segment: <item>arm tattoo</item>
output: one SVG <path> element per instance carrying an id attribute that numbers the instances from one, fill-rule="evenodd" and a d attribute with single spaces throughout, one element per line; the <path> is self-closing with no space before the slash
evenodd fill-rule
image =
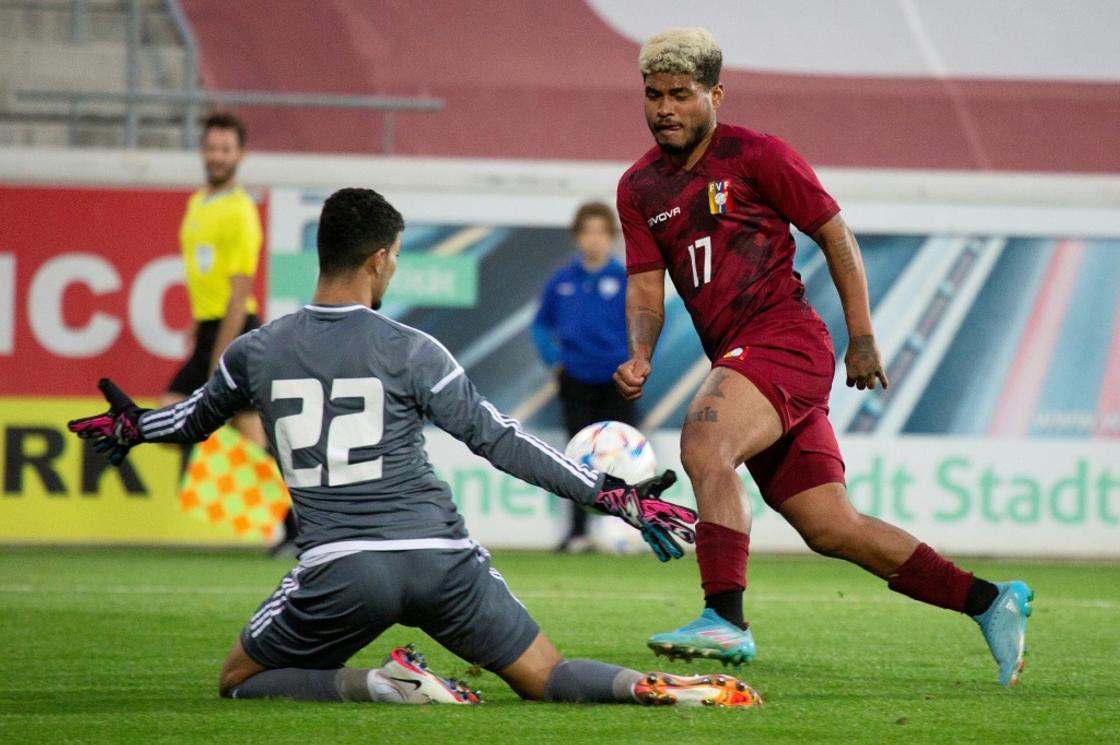
<path id="1" fill-rule="evenodd" d="M 692 410 L 687 413 L 685 419 L 686 424 L 694 424 L 715 422 L 719 422 L 718 411 L 707 406 L 700 409 Z"/>
<path id="2" fill-rule="evenodd" d="M 845 226 L 844 231 L 844 235 L 838 238 L 827 242 L 835 260 L 840 267 L 847 273 L 853 273 L 857 271 L 858 267 L 853 247 L 855 240 L 854 236 L 849 229 Z"/>
<path id="3" fill-rule="evenodd" d="M 651 352 L 655 345 L 660 333 L 663 323 L 663 311 L 644 306 L 635 308 L 628 325 L 631 349 L 648 348 Z"/>

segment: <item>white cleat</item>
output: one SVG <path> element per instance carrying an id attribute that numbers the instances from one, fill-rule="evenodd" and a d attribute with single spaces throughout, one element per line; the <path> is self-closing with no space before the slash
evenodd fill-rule
<path id="1" fill-rule="evenodd" d="M 428 669 L 423 655 L 416 651 L 415 647 L 410 644 L 395 649 L 387 656 L 378 672 L 383 679 L 392 683 L 402 693 L 403 703 L 414 704 L 444 703 L 451 704 L 481 704 L 480 693 L 469 689 L 462 681 L 440 678 Z"/>

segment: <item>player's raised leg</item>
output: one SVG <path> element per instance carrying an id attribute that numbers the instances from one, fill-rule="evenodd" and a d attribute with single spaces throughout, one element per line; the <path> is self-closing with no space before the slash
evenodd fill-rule
<path id="1" fill-rule="evenodd" d="M 967 614 L 977 622 L 999 667 L 998 682 L 1009 687 L 1016 683 L 1023 664 L 1026 618 L 1030 615 L 1033 592 L 1021 580 L 994 584 L 963 570 L 905 531 L 881 520 L 858 513 L 849 501 L 843 483 L 829 483 L 814 487 L 793 496 L 781 503 L 779 510 L 813 550 L 824 555 L 846 559 L 887 580 L 890 589 L 922 602 Z"/>
<path id="2" fill-rule="evenodd" d="M 782 435 L 782 422 L 771 403 L 748 378 L 732 370 L 718 366 L 713 368 L 691 402 L 682 431 L 681 458 L 696 496 L 700 519 L 696 531 L 696 544 L 705 608 L 699 618 L 676 630 L 651 636 L 648 643 L 655 653 L 684 658 L 706 657 L 734 663 L 748 662 L 756 655 L 755 643 L 743 617 L 742 603 L 747 581 L 747 564 L 749 552 L 750 512 L 746 489 L 735 468 L 749 458 L 768 447 Z"/>

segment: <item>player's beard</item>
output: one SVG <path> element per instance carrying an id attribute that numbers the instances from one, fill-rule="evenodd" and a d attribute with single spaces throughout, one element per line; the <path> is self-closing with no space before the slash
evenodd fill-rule
<path id="1" fill-rule="evenodd" d="M 651 125 L 651 130 L 655 135 L 655 141 L 663 153 L 675 157 L 685 157 L 691 153 L 700 143 L 712 128 L 712 118 L 710 117 L 693 129 L 692 133 L 688 140 L 678 146 L 670 143 L 663 143 L 657 140 L 656 135 L 656 130 Z"/>
<path id="2" fill-rule="evenodd" d="M 208 185 L 212 188 L 221 187 L 233 181 L 238 166 L 234 165 L 217 169 L 211 167 L 207 164 L 206 171 Z"/>

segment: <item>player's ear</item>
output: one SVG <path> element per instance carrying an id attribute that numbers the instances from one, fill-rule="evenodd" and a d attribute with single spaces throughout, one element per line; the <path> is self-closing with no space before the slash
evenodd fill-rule
<path id="1" fill-rule="evenodd" d="M 372 275 L 381 276 L 386 270 L 388 259 L 388 250 L 383 247 L 374 251 L 367 259 L 365 263 L 365 270 Z"/>
<path id="2" fill-rule="evenodd" d="M 718 109 L 722 102 L 724 94 L 724 88 L 722 83 L 716 83 L 710 90 L 710 92 L 713 110 Z"/>

